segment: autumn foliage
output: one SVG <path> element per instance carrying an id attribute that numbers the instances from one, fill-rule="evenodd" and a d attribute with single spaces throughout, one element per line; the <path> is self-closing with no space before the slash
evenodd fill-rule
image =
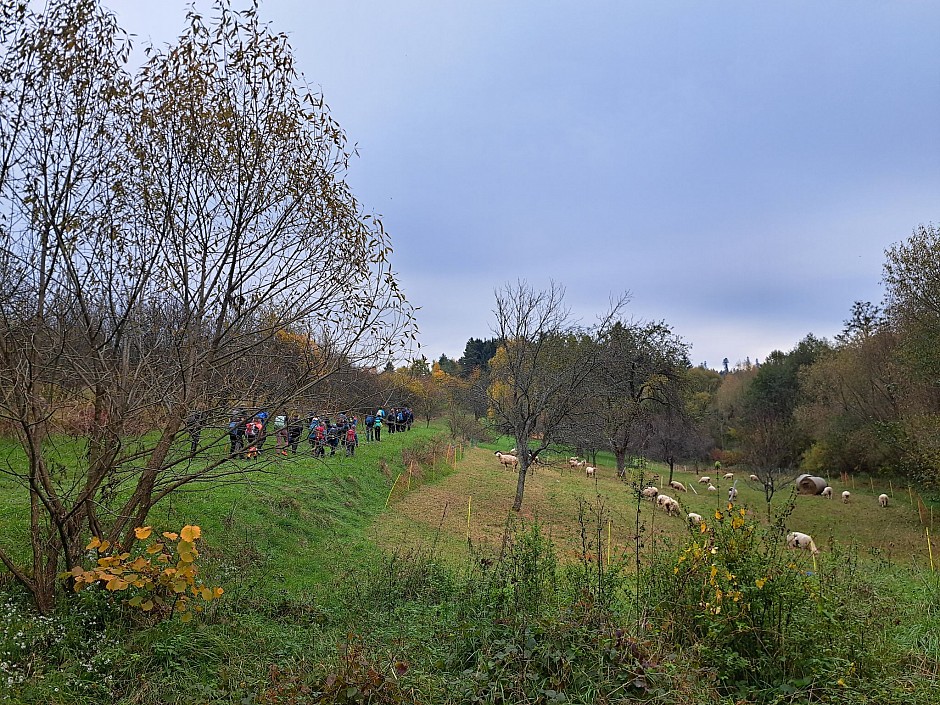
<path id="1" fill-rule="evenodd" d="M 160 540 L 143 544 L 143 550 L 134 555 L 128 552 L 117 552 L 119 548 L 95 536 L 85 548 L 97 555 L 95 567 L 86 570 L 79 565 L 59 577 L 71 580 L 75 592 L 94 585 L 114 593 L 122 592 L 131 595 L 125 603 L 155 616 L 158 620 L 178 614 L 183 622 L 190 621 L 194 613 L 203 612 L 203 603 L 222 596 L 224 589 L 208 587 L 198 578 L 196 559 L 200 556 L 195 544 L 201 535 L 200 526 L 186 525 L 178 532 L 163 532 Z M 135 528 L 135 537 L 142 542 L 152 537 L 152 528 L 148 526 Z"/>

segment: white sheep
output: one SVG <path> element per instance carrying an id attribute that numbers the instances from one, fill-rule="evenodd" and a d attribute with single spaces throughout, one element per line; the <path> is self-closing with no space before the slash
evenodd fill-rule
<path id="1" fill-rule="evenodd" d="M 821 496 L 826 497 L 824 498 L 830 499 L 832 498 L 833 488 L 830 486 L 828 486 L 823 489 Z"/>
<path id="2" fill-rule="evenodd" d="M 717 491 L 717 487 L 716 487 L 710 483 L 707 489 L 710 492 L 715 492 Z"/>
<path id="3" fill-rule="evenodd" d="M 569 466 L 575 468 L 583 467 L 585 465 L 585 461 L 583 461 L 576 457 L 571 457 L 568 462 Z"/>
<path id="4" fill-rule="evenodd" d="M 511 467 L 514 469 L 518 466 L 518 458 L 514 455 L 503 453 L 499 451 L 495 451 L 495 455 L 504 466 L 508 468 Z"/>
<path id="5" fill-rule="evenodd" d="M 750 474 L 748 479 L 754 482 L 760 482 L 760 479 L 758 475 L 754 474 Z"/>
<path id="6" fill-rule="evenodd" d="M 678 502 L 668 495 L 661 494 L 656 497 L 657 506 L 662 509 L 668 514 L 674 514 L 678 516 L 680 509 Z"/>
<path id="7" fill-rule="evenodd" d="M 687 492 L 687 490 L 683 483 L 678 481 L 674 480 L 669 482 L 669 486 L 673 489 L 678 491 Z"/>
<path id="8" fill-rule="evenodd" d="M 641 492 L 641 497 L 646 498 L 655 501 L 659 495 L 659 491 L 657 487 L 653 486 L 644 488 Z"/>
<path id="9" fill-rule="evenodd" d="M 734 474 L 733 472 L 729 472 L 724 474 L 723 479 L 730 480 L 734 479 Z"/>
<path id="10" fill-rule="evenodd" d="M 596 468 L 595 468 L 591 466 L 587 466 L 585 469 L 586 476 L 589 477 L 595 477 L 596 473 Z"/>
<path id="11" fill-rule="evenodd" d="M 703 517 L 699 514 L 695 513 L 689 513 L 687 517 L 688 521 L 689 521 L 690 525 L 694 526 L 699 525 L 703 521 Z"/>
<path id="12" fill-rule="evenodd" d="M 814 554 L 820 553 L 814 542 L 813 538 L 807 534 L 799 532 L 788 532 L 786 539 L 788 548 L 795 549 L 803 549 L 811 551 Z"/>
<path id="13" fill-rule="evenodd" d="M 841 493 L 843 503 L 848 503 L 850 498 L 851 494 L 848 490 L 844 491 Z"/>
<path id="14" fill-rule="evenodd" d="M 881 494 L 878 498 L 879 505 L 883 508 L 887 508 L 889 498 L 887 494 Z"/>
<path id="15" fill-rule="evenodd" d="M 701 484 L 708 484 L 711 482 L 711 478 L 707 476 L 704 476 L 699 478 L 698 482 Z"/>
<path id="16" fill-rule="evenodd" d="M 737 488 L 733 487 L 729 489 L 728 498 L 729 503 L 730 502 L 734 502 L 737 497 L 738 493 Z"/>

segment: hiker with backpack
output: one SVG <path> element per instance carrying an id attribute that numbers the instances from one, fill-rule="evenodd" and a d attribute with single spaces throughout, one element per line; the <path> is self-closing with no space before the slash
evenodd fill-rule
<path id="1" fill-rule="evenodd" d="M 228 428 L 230 443 L 230 456 L 234 458 L 239 458 L 243 457 L 241 453 L 244 446 L 245 422 L 244 416 L 240 412 L 236 412 L 231 416 Z"/>
<path id="2" fill-rule="evenodd" d="M 366 427 L 366 441 L 370 443 L 373 439 L 374 435 L 373 429 L 375 421 L 375 416 L 371 414 L 366 415 L 364 422 Z"/>
<path id="3" fill-rule="evenodd" d="M 296 413 L 291 415 L 287 422 L 288 442 L 292 453 L 296 454 L 301 437 L 303 434 L 303 422 Z"/>
<path id="4" fill-rule="evenodd" d="M 377 414 L 374 421 L 373 431 L 374 439 L 378 443 L 381 439 L 381 432 L 383 425 L 382 417 Z"/>
<path id="5" fill-rule="evenodd" d="M 337 448 L 339 444 L 340 434 L 340 428 L 336 425 L 331 425 L 327 428 L 326 437 L 327 443 L 330 447 L 330 456 L 335 456 Z"/>
<path id="6" fill-rule="evenodd" d="M 357 443 L 356 425 L 353 423 L 349 423 L 345 433 L 345 437 L 346 457 L 353 457 Z"/>
<path id="7" fill-rule="evenodd" d="M 287 420 L 285 415 L 276 415 L 273 420 L 273 426 L 276 438 L 276 444 L 275 449 L 278 454 L 285 455 L 287 454 L 288 443 Z"/>
<path id="8" fill-rule="evenodd" d="M 206 412 L 194 410 L 190 412 L 185 421 L 185 427 L 190 437 L 191 445 L 191 454 L 195 455 L 200 440 L 201 432 L 205 419 Z"/>

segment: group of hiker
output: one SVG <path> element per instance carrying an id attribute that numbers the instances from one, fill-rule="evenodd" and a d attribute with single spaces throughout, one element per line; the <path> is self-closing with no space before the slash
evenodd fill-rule
<path id="1" fill-rule="evenodd" d="M 362 418 L 351 412 L 340 412 L 333 421 L 328 415 L 311 413 L 304 418 L 295 413 L 270 416 L 267 411 L 250 412 L 240 408 L 232 411 L 228 425 L 230 445 L 230 455 L 234 458 L 255 458 L 261 453 L 267 439 L 273 435 L 275 439 L 274 451 L 280 455 L 296 454 L 305 435 L 315 457 L 325 457 L 329 448 L 329 456 L 335 456 L 341 445 L 347 456 L 353 456 L 360 441 L 360 428 L 365 427 L 365 442 L 380 442 L 383 429 L 393 433 L 410 430 L 415 418 L 410 408 L 402 406 L 386 410 L 380 407 L 374 412 L 369 412 Z M 186 424 L 189 431 L 193 454 L 197 449 L 202 423 L 195 415 L 191 415 Z"/>

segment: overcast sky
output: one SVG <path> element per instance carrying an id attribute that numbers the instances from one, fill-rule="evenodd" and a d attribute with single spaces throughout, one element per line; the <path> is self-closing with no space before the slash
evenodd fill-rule
<path id="1" fill-rule="evenodd" d="M 318 87 L 360 154 L 348 177 L 360 200 L 382 215 L 395 245 L 394 260 L 407 294 L 419 310 L 422 351 L 428 358 L 460 357 L 468 337 L 491 337 L 493 290 L 520 277 L 539 288 L 559 281 L 576 316 L 589 323 L 621 291 L 633 292 L 629 313 L 640 320 L 666 320 L 691 346 L 693 363 L 763 359 L 773 349 L 789 350 L 809 332 L 830 337 L 840 330 L 854 300 L 880 301 L 883 249 L 907 237 L 918 224 L 940 221 L 940 2 L 928 1 L 775 2 L 479 0 L 457 3 L 438 0 L 265 0 L 260 15 L 289 36 L 308 82 Z M 167 43 L 184 27 L 185 1 L 104 0 L 139 42 Z"/>

